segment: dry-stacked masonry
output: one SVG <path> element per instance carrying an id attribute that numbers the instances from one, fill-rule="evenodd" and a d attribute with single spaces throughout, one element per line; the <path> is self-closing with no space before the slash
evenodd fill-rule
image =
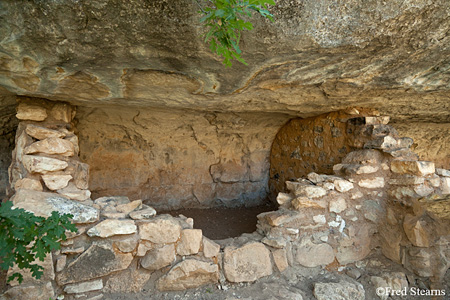
<path id="1" fill-rule="evenodd" d="M 419 161 L 410 148 L 412 139 L 398 137 L 396 131 L 387 124 L 388 118 L 377 116 L 359 116 L 355 111 L 353 117 L 359 120 L 355 125 L 361 134 L 360 149 L 348 153 L 341 162 L 331 167 L 336 175 L 321 175 L 313 172 L 302 178 L 286 182 L 287 193 L 278 193 L 279 210 L 259 215 L 258 230 L 254 234 L 245 235 L 222 247 L 202 235 L 202 230 L 193 228 L 194 219 L 157 215 L 156 211 L 139 200 L 130 201 L 126 196 L 102 197 L 91 201 L 88 186 L 88 166 L 78 160 L 78 143 L 73 121 L 75 109 L 67 104 L 42 101 L 41 105 L 19 104 L 17 117 L 21 120 L 18 128 L 11 172 L 11 183 L 16 192 L 12 200 L 17 207 L 22 207 L 41 215 L 47 215 L 53 210 L 73 214 L 79 231 L 62 244 L 62 249 L 48 256 L 44 264 L 46 272 L 41 280 L 37 281 L 27 276 L 24 284 L 12 288 L 4 295 L 9 299 L 31 294 L 33 299 L 46 299 L 64 294 L 66 299 L 75 299 L 83 295 L 89 300 L 100 299 L 104 292 L 139 292 L 149 280 L 156 279 L 156 288 L 160 290 L 180 290 L 197 287 L 206 284 L 251 282 L 275 272 L 283 272 L 292 266 L 318 267 L 331 264 L 346 265 L 364 259 L 374 247 L 380 247 L 385 255 L 421 276 L 429 277 L 437 284 L 450 266 L 450 222 L 445 197 L 450 194 L 450 170 L 436 169 L 432 162 Z M 364 299 L 364 290 L 358 290 L 358 299 Z"/>

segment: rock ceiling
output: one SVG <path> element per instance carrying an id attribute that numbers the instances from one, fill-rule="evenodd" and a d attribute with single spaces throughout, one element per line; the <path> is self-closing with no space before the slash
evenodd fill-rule
<path id="1" fill-rule="evenodd" d="M 1 0 L 0 5 L 0 84 L 1 106 L 10 103 L 11 98 L 6 95 L 20 95 L 67 101 L 82 106 L 116 105 L 224 112 L 276 112 L 305 117 L 354 105 L 374 107 L 401 120 L 449 122 L 450 84 L 450 2 L 446 0 L 401 0 L 379 1 L 353 0 L 346 1 L 280 0 L 272 9 L 275 19 L 274 23 L 254 17 L 255 30 L 243 34 L 242 47 L 248 66 L 235 62 L 231 68 L 227 68 L 208 49 L 201 37 L 204 30 L 198 21 L 197 4 L 192 0 L 118 1 L 105 0 L 87 1 L 30 1 L 24 2 Z"/>

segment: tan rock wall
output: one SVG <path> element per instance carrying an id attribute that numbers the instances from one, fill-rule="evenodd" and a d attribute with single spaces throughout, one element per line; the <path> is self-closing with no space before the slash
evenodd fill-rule
<path id="1" fill-rule="evenodd" d="M 90 187 L 94 198 L 106 195 L 126 195 L 131 198 L 141 199 L 147 204 L 160 208 L 205 206 L 225 204 L 229 206 L 258 204 L 266 197 L 269 168 L 268 159 L 271 145 L 276 132 L 286 122 L 287 117 L 275 114 L 238 114 L 210 113 L 154 109 L 108 108 L 89 108 L 79 107 L 77 115 L 79 122 L 77 126 L 80 145 L 80 159 L 90 165 Z"/>
<path id="2" fill-rule="evenodd" d="M 344 158 L 346 154 L 355 149 L 363 146 L 364 137 L 360 131 L 359 125 L 365 124 L 366 120 L 363 116 L 377 115 L 375 111 L 359 108 L 325 114 L 319 116 L 303 119 L 293 119 L 281 128 L 275 137 L 271 151 L 270 160 L 270 190 L 272 195 L 276 196 L 278 192 L 285 191 L 285 182 L 292 179 L 305 176 L 311 172 L 315 172 L 329 174 L 333 174 L 333 165 L 337 164 Z"/>
<path id="3" fill-rule="evenodd" d="M 12 153 L 14 146 L 14 140 L 18 121 L 15 117 L 15 105 L 8 105 L 0 108 L 0 201 L 6 196 L 9 183 L 8 168 L 11 163 Z"/>
<path id="4" fill-rule="evenodd" d="M 441 168 L 450 169 L 450 124 L 446 123 L 410 123 L 405 122 L 403 123 L 395 123 L 394 126 L 402 136 L 407 136 L 413 138 L 414 142 L 413 147 L 414 152 L 418 154 L 421 160 L 433 161 L 436 165 L 436 167 Z"/>

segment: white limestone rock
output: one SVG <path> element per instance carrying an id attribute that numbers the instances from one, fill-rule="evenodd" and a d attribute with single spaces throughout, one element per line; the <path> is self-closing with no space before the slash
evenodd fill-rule
<path id="1" fill-rule="evenodd" d="M 91 237 L 97 237 L 106 238 L 111 236 L 132 234 L 137 232 L 137 227 L 133 220 L 126 220 L 108 219 L 101 222 L 87 231 L 87 235 Z"/>
<path id="2" fill-rule="evenodd" d="M 69 157 L 74 155 L 74 145 L 69 141 L 64 139 L 53 137 L 51 137 L 46 139 L 38 141 L 25 148 L 25 154 L 43 153 L 48 154 L 56 154 Z"/>
<path id="3" fill-rule="evenodd" d="M 103 283 L 102 279 L 98 279 L 92 281 L 73 284 L 70 284 L 64 287 L 64 292 L 68 293 L 69 294 L 75 294 L 93 291 L 100 290 L 103 288 Z"/>
<path id="4" fill-rule="evenodd" d="M 34 138 L 39 140 L 43 140 L 47 138 L 61 138 L 65 137 L 65 134 L 59 131 L 55 130 L 49 129 L 45 127 L 30 124 L 26 127 L 25 131 L 28 135 Z"/>
<path id="5" fill-rule="evenodd" d="M 183 229 L 181 234 L 181 238 L 178 244 L 176 249 L 178 254 L 182 256 L 196 254 L 199 252 L 201 244 L 202 238 L 202 230 L 200 229 Z"/>

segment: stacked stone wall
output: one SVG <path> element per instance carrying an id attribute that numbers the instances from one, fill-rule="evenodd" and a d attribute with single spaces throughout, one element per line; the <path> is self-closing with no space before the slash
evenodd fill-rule
<path id="1" fill-rule="evenodd" d="M 180 290 L 213 284 L 221 288 L 229 284 L 249 282 L 299 266 L 310 268 L 322 267 L 335 268 L 354 264 L 367 257 L 374 248 L 380 247 L 385 256 L 411 270 L 419 276 L 431 278 L 434 284 L 439 284 L 450 265 L 450 218 L 447 210 L 450 191 L 450 170 L 436 169 L 432 162 L 419 161 L 411 150 L 412 140 L 399 137 L 394 129 L 387 124 L 387 117 L 363 117 L 358 129 L 362 136 L 360 148 L 347 154 L 340 163 L 333 165 L 334 175 L 311 173 L 304 177 L 285 182 L 287 193 L 279 193 L 276 200 L 281 207 L 276 211 L 259 214 L 256 232 L 229 241 L 215 242 L 203 236 L 202 230 L 194 228 L 194 220 L 181 216 L 158 215 L 155 209 L 147 205 L 140 199 L 132 201 L 126 196 L 104 196 L 91 201 L 87 184 L 88 167 L 79 162 L 72 120 L 74 108 L 62 103 L 20 103 L 18 109 L 19 125 L 11 170 L 11 182 L 17 192 L 12 198 L 14 205 L 44 216 L 54 210 L 72 214 L 79 230 L 62 243 L 62 248 L 48 256 L 42 264 L 45 269 L 44 277 L 37 282 L 27 273 L 23 285 L 13 282 L 12 287 L 2 296 L 6 299 L 24 298 L 35 299 L 101 299 L 105 293 L 124 292 L 140 292 L 144 287 L 161 291 Z M 355 299 L 364 299 L 364 289 L 355 285 L 358 295 Z M 321 285 L 316 283 L 315 294 L 319 293 Z M 70 193 L 66 190 L 72 182 Z"/>

